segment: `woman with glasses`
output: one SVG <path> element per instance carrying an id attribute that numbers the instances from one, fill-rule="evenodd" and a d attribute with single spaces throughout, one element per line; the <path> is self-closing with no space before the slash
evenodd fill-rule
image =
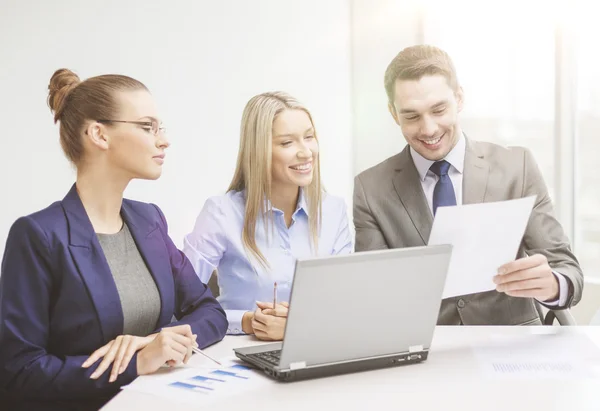
<path id="1" fill-rule="evenodd" d="M 223 339 L 227 326 L 225 313 L 205 285 L 201 283 L 184 254 L 177 249 L 169 237 L 165 217 L 156 205 L 123 199 L 123 192 L 132 179 L 154 180 L 160 177 L 168 142 L 164 134 L 153 98 L 145 86 L 137 80 L 121 75 L 104 75 L 80 81 L 77 75 L 65 68 L 55 72 L 50 81 L 48 102 L 56 122 L 60 122 L 60 142 L 67 157 L 77 168 L 76 182 L 64 198 L 37 212 L 18 219 L 10 229 L 3 258 L 0 281 L 0 404 L 12 410 L 97 409 L 138 375 L 153 373 L 165 364 L 174 365 L 188 360 L 194 347 L 204 347 Z"/>
<path id="2" fill-rule="evenodd" d="M 352 252 L 352 239 L 344 200 L 325 193 L 320 181 L 319 148 L 315 127 L 309 111 L 291 96 L 281 92 L 258 94 L 248 102 L 243 113 L 237 166 L 231 183 L 225 195 L 208 199 L 198 217 L 194 229 L 184 240 L 184 252 L 189 258 L 202 282 L 207 283 L 214 270 L 218 269 L 219 299 L 228 317 L 230 334 L 254 334 L 262 340 L 279 340 L 283 338 L 290 290 L 296 258 L 346 253 Z M 275 300 L 282 303 L 272 307 Z"/>

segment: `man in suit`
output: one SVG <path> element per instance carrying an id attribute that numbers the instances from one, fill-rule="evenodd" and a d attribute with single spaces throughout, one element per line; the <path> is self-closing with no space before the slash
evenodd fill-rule
<path id="1" fill-rule="evenodd" d="M 466 137 L 460 128 L 458 116 L 463 106 L 463 94 L 452 62 L 447 53 L 433 46 L 419 45 L 404 49 L 390 63 L 384 76 L 390 114 L 399 126 L 408 144 L 402 152 L 363 172 L 355 178 L 354 197 L 354 221 L 356 229 L 356 251 L 419 246 L 427 245 L 436 207 L 499 201 L 533 196 L 537 198 L 516 260 L 499 267 L 495 278 L 496 290 L 443 299 L 437 324 L 452 325 L 514 325 L 541 324 L 538 302 L 552 309 L 569 308 L 581 299 L 583 284 L 583 274 L 560 224 L 555 218 L 548 192 L 534 158 L 527 149 L 519 147 L 506 148 L 490 143 L 476 141 Z"/>

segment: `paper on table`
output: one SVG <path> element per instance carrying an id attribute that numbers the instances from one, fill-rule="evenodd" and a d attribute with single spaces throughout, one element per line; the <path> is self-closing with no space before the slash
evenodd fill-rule
<path id="1" fill-rule="evenodd" d="M 494 378 L 536 378 L 564 379 L 583 378 L 598 378 L 597 366 L 600 362 L 600 350 L 584 333 L 572 333 L 564 334 L 559 332 L 552 334 L 536 334 L 521 336 L 493 336 L 489 343 L 483 345 L 479 343 L 473 347 L 483 372 L 486 376 Z"/>
<path id="2" fill-rule="evenodd" d="M 227 396 L 233 396 L 246 391 L 258 388 L 272 382 L 262 372 L 251 369 L 235 357 L 227 357 L 220 360 L 222 367 L 183 367 L 167 370 L 162 370 L 156 374 L 139 377 L 130 384 L 121 388 L 159 396 L 177 402 L 185 403 L 197 406 L 208 404 Z"/>
<path id="3" fill-rule="evenodd" d="M 502 265 L 515 259 L 535 201 L 535 196 L 520 199 L 498 202 L 474 204 L 438 208 L 430 235 L 429 245 L 452 244 L 453 249 L 444 291 L 443 298 L 493 290 L 495 286 L 492 279 L 497 273 L 497 269 Z"/>

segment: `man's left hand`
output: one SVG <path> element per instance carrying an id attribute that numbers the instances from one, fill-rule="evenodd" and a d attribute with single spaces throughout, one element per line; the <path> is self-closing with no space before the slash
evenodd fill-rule
<path id="1" fill-rule="evenodd" d="M 545 256 L 540 254 L 536 254 L 531 256 L 519 259 L 506 264 L 500 267 L 493 281 L 497 284 L 496 291 L 503 292 L 510 296 L 533 298 L 543 302 L 556 300 L 559 296 L 559 284 L 558 280 L 552 271 Z"/>

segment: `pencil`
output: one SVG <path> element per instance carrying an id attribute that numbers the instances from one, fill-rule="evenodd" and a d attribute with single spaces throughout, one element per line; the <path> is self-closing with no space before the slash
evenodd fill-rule
<path id="1" fill-rule="evenodd" d="M 200 354 L 211 360 L 220 365 L 222 365 L 220 362 L 209 356 L 201 350 L 199 348 L 193 347 L 192 346 L 192 351 L 196 353 Z"/>

